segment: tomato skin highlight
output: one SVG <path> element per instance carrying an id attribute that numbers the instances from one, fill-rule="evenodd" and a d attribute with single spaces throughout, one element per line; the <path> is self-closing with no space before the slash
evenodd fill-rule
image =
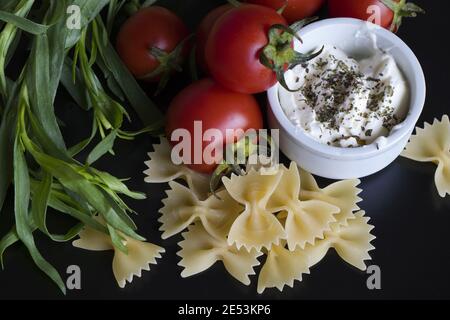
<path id="1" fill-rule="evenodd" d="M 381 20 L 379 25 L 387 29 L 389 29 L 392 23 L 394 16 L 393 11 L 386 6 L 380 1 L 376 0 L 329 0 L 329 11 L 330 17 L 349 17 L 367 21 L 371 17 L 373 13 L 368 12 L 368 7 L 375 5 L 380 8 L 380 16 Z M 399 0 L 393 0 L 397 2 Z"/>
<path id="2" fill-rule="evenodd" d="M 194 150 L 195 139 L 202 139 L 202 152 L 211 142 L 207 141 L 203 141 L 202 137 L 194 137 L 194 121 L 202 121 L 203 132 L 209 129 L 218 129 L 222 133 L 223 139 L 220 141 L 213 141 L 214 146 L 222 147 L 229 143 L 235 142 L 242 137 L 230 136 L 226 136 L 226 129 L 232 129 L 234 130 L 241 129 L 245 131 L 249 129 L 254 129 L 258 130 L 263 128 L 263 122 L 261 110 L 255 98 L 251 95 L 244 94 L 231 91 L 219 85 L 212 80 L 207 78 L 196 82 L 187 87 L 174 98 L 169 107 L 167 114 L 166 135 L 173 146 L 179 142 L 171 142 L 172 133 L 177 129 L 186 129 L 191 134 L 191 148 Z M 218 164 L 194 164 L 194 157 L 192 154 L 191 163 L 188 167 L 198 172 L 205 173 L 212 173 Z"/>
<path id="3" fill-rule="evenodd" d="M 222 85 L 232 90 L 239 92 L 252 94 L 262 92 L 268 89 L 277 82 L 276 74 L 270 69 L 261 64 L 259 57 L 261 52 L 268 43 L 268 32 L 271 26 L 277 24 L 287 25 L 287 21 L 273 9 L 261 6 L 248 4 L 244 4 L 237 8 L 233 8 L 219 19 L 214 26 L 207 41 L 206 50 L 206 61 L 211 74 L 216 81 Z"/>
<path id="4" fill-rule="evenodd" d="M 300 20 L 313 15 L 325 4 L 325 0 L 287 0 L 288 1 L 287 5 L 282 14 L 290 25 L 293 23 Z M 267 6 L 277 10 L 281 8 L 286 4 L 286 0 L 250 0 L 246 0 L 246 2 L 259 5 Z"/>
<path id="5" fill-rule="evenodd" d="M 209 12 L 203 19 L 199 25 L 197 30 L 196 37 L 196 42 L 197 46 L 196 51 L 197 61 L 201 69 L 207 74 L 209 74 L 208 66 L 207 66 L 205 54 L 207 40 L 213 27 L 219 18 L 234 7 L 231 5 L 227 4 L 218 7 Z"/>
<path id="6" fill-rule="evenodd" d="M 168 53 L 172 52 L 177 46 L 181 42 L 188 36 L 189 31 L 181 19 L 166 8 L 155 6 L 151 6 L 140 10 L 126 21 L 119 31 L 117 38 L 116 47 L 119 55 L 124 63 L 135 77 L 151 82 L 155 82 L 159 81 L 160 77 L 146 77 L 158 67 L 160 63 L 150 52 L 151 47 L 156 47 Z M 189 50 L 184 50 L 183 55 L 187 55 Z"/>

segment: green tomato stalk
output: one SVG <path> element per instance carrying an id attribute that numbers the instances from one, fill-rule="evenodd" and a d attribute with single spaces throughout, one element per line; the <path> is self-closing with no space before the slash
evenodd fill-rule
<path id="1" fill-rule="evenodd" d="M 390 31 L 395 32 L 399 29 L 402 23 L 402 19 L 405 17 L 416 17 L 419 13 L 423 14 L 426 12 L 422 8 L 415 4 L 404 0 L 397 1 L 391 0 L 381 0 L 383 4 L 393 11 L 394 15 L 392 23 L 390 27 Z"/>
<path id="2" fill-rule="evenodd" d="M 296 91 L 289 88 L 285 81 L 284 74 L 287 70 L 291 69 L 300 64 L 303 64 L 312 59 L 320 55 L 323 51 L 323 47 L 316 52 L 309 54 L 303 54 L 294 50 L 293 45 L 294 38 L 302 42 L 301 38 L 296 33 L 305 25 L 317 19 L 318 18 L 308 18 L 298 22 L 289 27 L 281 24 L 277 24 L 270 27 L 268 34 L 269 42 L 263 50 L 260 56 L 260 62 L 265 66 L 275 72 L 280 83 L 287 91 Z"/>

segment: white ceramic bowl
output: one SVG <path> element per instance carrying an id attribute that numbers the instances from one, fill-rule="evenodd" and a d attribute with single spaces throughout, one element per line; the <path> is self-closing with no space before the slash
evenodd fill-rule
<path id="1" fill-rule="evenodd" d="M 364 177 L 382 170 L 398 157 L 406 145 L 413 131 L 425 104 L 426 88 L 425 78 L 420 64 L 413 52 L 399 37 L 387 30 L 361 20 L 345 18 L 336 19 L 328 19 L 313 23 L 302 29 L 299 33 L 304 43 L 296 43 L 296 50 L 304 52 L 315 50 L 325 44 L 335 45 L 353 57 L 364 57 L 373 52 L 373 48 L 368 37 L 355 37 L 363 30 L 368 30 L 376 36 L 377 46 L 381 49 L 388 51 L 394 58 L 409 84 L 410 90 L 410 105 L 408 114 L 404 121 L 393 129 L 381 147 L 375 143 L 370 145 L 356 148 L 344 148 L 325 145 L 318 142 L 309 136 L 301 129 L 296 127 L 286 116 L 280 104 L 278 93 L 279 83 L 268 90 L 268 97 L 269 105 L 268 112 L 270 128 L 280 130 L 280 148 L 283 153 L 307 171 L 320 176 L 333 179 L 347 179 Z"/>

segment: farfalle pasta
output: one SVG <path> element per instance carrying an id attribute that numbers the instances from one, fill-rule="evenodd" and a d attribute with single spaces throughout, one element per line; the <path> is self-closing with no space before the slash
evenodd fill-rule
<path id="1" fill-rule="evenodd" d="M 366 270 L 365 260 L 371 259 L 369 252 L 375 248 L 371 243 L 376 237 L 369 232 L 374 228 L 372 225 L 368 224 L 369 218 L 364 216 L 364 211 L 360 211 L 355 213 L 353 218 L 348 219 L 348 224 L 345 226 L 336 226 L 330 231 L 325 232 L 323 240 L 319 240 L 313 245 L 306 245 L 304 252 L 308 255 L 310 268 L 322 260 L 330 248 L 334 248 L 340 257 L 348 263 L 361 270 Z"/>
<path id="2" fill-rule="evenodd" d="M 370 259 L 369 251 L 375 248 L 369 243 L 375 238 L 370 232 L 373 227 L 368 224 L 368 220 L 357 204 L 361 200 L 358 196 L 361 191 L 358 187 L 360 180 L 339 181 L 321 189 L 312 175 L 304 171 L 300 171 L 293 161 L 288 169 L 283 165 L 275 165 L 267 158 L 249 159 L 245 174 L 241 176 L 234 175 L 222 179 L 224 187 L 217 192 L 217 197 L 212 195 L 203 199 L 192 187 L 188 180 L 188 186 L 173 181 L 169 182 L 170 189 L 166 191 L 167 196 L 160 211 L 162 238 L 167 238 L 188 229 L 182 235 L 184 240 L 179 243 L 181 250 L 177 253 L 181 258 L 179 265 L 183 268 L 182 277 L 188 277 L 207 270 L 220 260 L 232 276 L 246 285 L 250 285 L 250 275 L 255 274 L 254 268 L 259 264 L 258 257 L 265 254 L 266 258 L 258 276 L 258 292 L 262 293 L 266 288 L 276 288 L 281 291 L 286 285 L 292 287 L 296 280 L 301 282 L 303 274 L 309 274 L 309 269 L 320 261 L 331 248 L 335 249 L 343 260 L 362 270 L 366 268 L 365 261 Z M 156 179 L 152 181 L 177 178 L 181 176 L 176 174 L 170 177 Z M 151 172 L 152 163 L 149 166 Z"/>
<path id="3" fill-rule="evenodd" d="M 160 137 L 160 144 L 153 145 L 154 151 L 148 154 L 150 160 L 145 162 L 148 168 L 144 173 L 146 174 L 145 181 L 149 183 L 164 183 L 176 180 L 177 179 L 183 179 L 187 184 L 196 194 L 201 199 L 205 199 L 209 192 L 209 177 L 206 175 L 198 173 L 183 165 L 177 165 L 172 162 L 171 148 L 166 138 Z"/>
<path id="4" fill-rule="evenodd" d="M 288 169 L 280 166 L 282 173 L 282 177 L 278 185 L 268 201 L 267 209 L 272 212 L 284 211 L 286 213 L 284 226 L 287 237 L 287 243 L 290 250 L 295 250 L 298 245 L 303 249 L 306 243 L 313 244 L 316 238 L 323 238 L 323 233 L 330 229 L 330 224 L 336 221 L 334 215 L 340 212 L 339 208 L 326 202 L 318 200 L 310 200 L 302 201 L 299 199 L 300 191 L 300 177 L 297 165 L 293 161 Z M 282 214 L 278 217 L 284 218 Z"/>
<path id="5" fill-rule="evenodd" d="M 217 197 L 213 195 L 203 201 L 199 200 L 196 194 L 190 189 L 176 182 L 169 182 L 170 190 L 166 190 L 167 198 L 162 200 L 164 207 L 160 209 L 161 216 L 158 221 L 162 223 L 160 230 L 163 231 L 162 238 L 166 239 L 176 234 L 181 232 L 194 222 L 200 220 L 208 232 L 217 237 L 225 237 L 228 233 L 232 224 L 238 216 L 243 211 L 243 207 L 238 203 L 224 190 L 218 192 Z"/>
<path id="6" fill-rule="evenodd" d="M 309 258 L 306 252 L 302 249 L 298 249 L 293 251 L 286 249 L 284 244 L 272 247 L 267 254 L 267 258 L 259 274 L 257 289 L 258 293 L 263 293 L 266 288 L 271 288 L 275 287 L 281 292 L 286 284 L 292 288 L 295 280 L 302 281 L 302 274 L 309 274 Z"/>
<path id="7" fill-rule="evenodd" d="M 344 226 L 348 224 L 348 221 L 354 217 L 353 212 L 360 209 L 357 203 L 363 200 L 358 196 L 362 190 L 356 187 L 360 184 L 360 179 L 338 181 L 322 189 L 318 185 L 312 174 L 311 174 L 301 169 L 300 174 L 301 185 L 300 198 L 302 201 L 309 200 L 318 200 L 326 202 L 339 208 L 340 212 L 334 216 L 337 221 L 335 227 L 340 226 Z"/>
<path id="8" fill-rule="evenodd" d="M 158 246 L 151 243 L 143 242 L 121 235 L 125 239 L 124 243 L 128 251 L 127 254 L 114 247 L 109 236 L 86 226 L 79 234 L 79 239 L 72 242 L 74 246 L 82 249 L 94 251 L 99 251 L 114 250 L 114 255 L 112 267 L 114 276 L 120 288 L 124 288 L 127 282 L 132 283 L 134 276 L 141 277 L 142 272 L 143 270 L 150 271 L 150 264 L 157 264 L 156 258 L 161 258 L 161 253 L 165 252 L 164 248 Z"/>
<path id="9" fill-rule="evenodd" d="M 188 231 L 182 234 L 184 239 L 178 244 L 182 249 L 176 254 L 182 258 L 178 265 L 182 266 L 185 269 L 181 272 L 182 277 L 188 277 L 199 273 L 206 270 L 218 261 L 222 261 L 227 271 L 236 279 L 246 285 L 250 285 L 250 280 L 249 276 L 255 274 L 254 267 L 259 265 L 258 257 L 262 254 L 255 250 L 249 251 L 242 249 L 238 249 L 233 245 L 228 245 L 226 238 L 220 238 L 214 237 L 209 233 L 205 229 L 201 224 L 197 223 L 188 227 Z"/>
<path id="10" fill-rule="evenodd" d="M 302 281 L 302 274 L 310 274 L 309 270 L 325 257 L 330 248 L 334 248 L 342 259 L 361 270 L 366 270 L 365 261 L 370 259 L 369 251 L 374 249 L 370 242 L 376 238 L 370 232 L 374 227 L 368 224 L 369 218 L 363 216 L 365 212 L 361 211 L 354 214 L 354 218 L 348 219 L 347 227 L 335 223 L 331 230 L 324 233 L 323 239 L 315 241 L 315 244 L 307 244 L 304 250 L 299 248 L 293 251 L 289 250 L 282 244 L 277 246 L 273 246 L 267 253 L 267 258 L 260 272 L 258 280 L 258 293 L 263 293 L 264 289 L 274 287 L 282 291 L 285 285 L 293 287 L 295 280 Z"/>
<path id="11" fill-rule="evenodd" d="M 277 187 L 282 177 L 281 169 L 274 174 L 265 175 L 252 169 L 244 176 L 238 176 L 234 175 L 230 178 L 223 178 L 223 184 L 230 195 L 238 202 L 245 206 L 245 210 L 238 216 L 232 225 L 228 237 L 228 241 L 229 245 L 236 244 L 238 248 L 244 247 L 248 250 L 255 249 L 259 251 L 263 248 L 269 249 L 273 244 L 278 245 L 280 240 L 286 238 L 286 234 L 283 226 L 277 218 L 266 207 L 269 199 Z"/>
<path id="12" fill-rule="evenodd" d="M 402 154 L 405 157 L 416 161 L 425 162 L 432 162 L 436 164 L 437 168 L 435 174 L 435 182 L 439 195 L 443 197 L 450 193 L 450 121 L 448 115 L 444 115 L 441 121 L 435 119 L 432 125 L 425 123 L 423 129 L 416 127 L 416 134 L 411 136 L 410 140 Z"/>

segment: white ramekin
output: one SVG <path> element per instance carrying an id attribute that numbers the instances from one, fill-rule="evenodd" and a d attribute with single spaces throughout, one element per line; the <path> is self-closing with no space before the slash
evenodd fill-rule
<path id="1" fill-rule="evenodd" d="M 269 124 L 272 129 L 279 129 L 280 141 L 280 148 L 287 157 L 296 162 L 304 169 L 319 176 L 334 179 L 347 179 L 364 177 L 382 170 L 398 157 L 406 145 L 413 131 L 425 104 L 426 88 L 425 78 L 420 64 L 413 52 L 399 37 L 387 30 L 370 23 L 355 19 L 346 18 L 328 19 L 313 23 L 302 29 L 299 33 L 304 44 L 296 43 L 296 49 L 303 52 L 315 50 L 325 44 L 337 46 L 353 57 L 365 57 L 374 49 L 368 37 L 356 36 L 365 30 L 375 35 L 377 46 L 392 55 L 402 71 L 410 86 L 410 106 L 408 114 L 404 121 L 393 129 L 382 145 L 374 144 L 356 148 L 340 148 L 319 143 L 309 136 L 301 129 L 296 127 L 287 117 L 281 107 L 278 94 L 279 83 L 268 90 L 268 99 L 269 103 L 268 112 Z"/>

